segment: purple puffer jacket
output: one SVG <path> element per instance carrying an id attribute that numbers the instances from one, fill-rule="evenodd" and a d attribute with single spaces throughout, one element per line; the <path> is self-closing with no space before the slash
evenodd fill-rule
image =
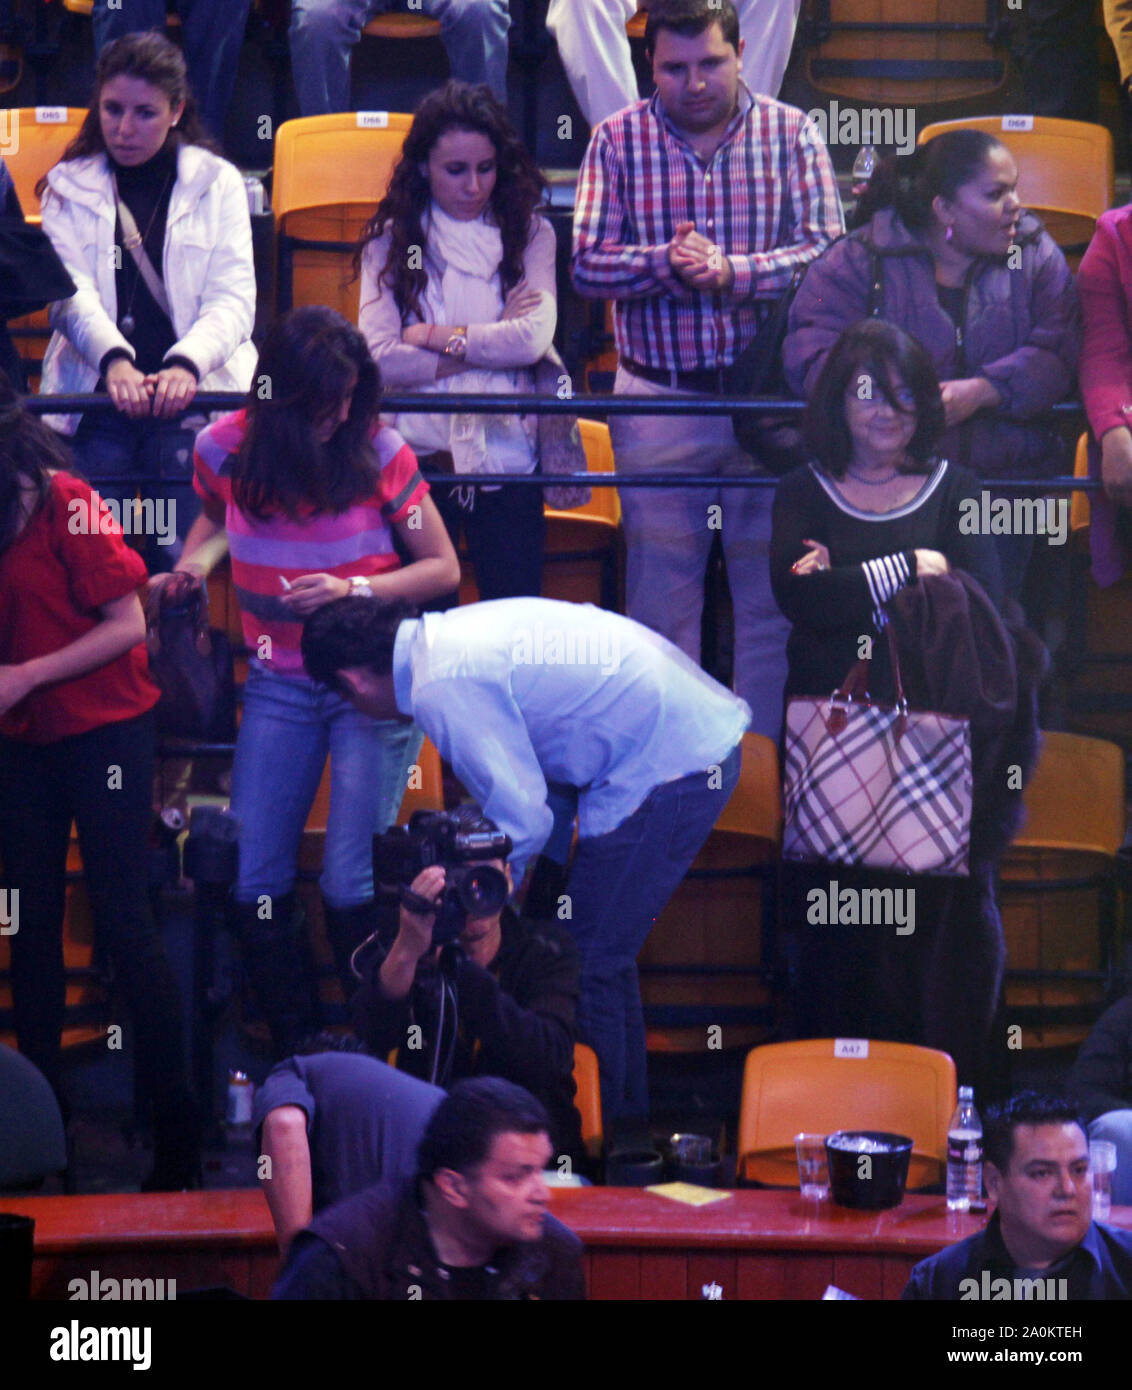
<path id="1" fill-rule="evenodd" d="M 1073 385 L 1081 335 L 1079 306 L 1072 274 L 1059 248 L 1032 213 L 1023 212 L 1016 243 L 1021 249 L 1021 265 L 1011 270 L 1006 259 L 981 258 L 975 262 L 968 278 L 962 336 L 937 299 L 932 254 L 910 233 L 893 209 L 879 211 L 869 223 L 831 245 L 808 269 L 792 306 L 783 352 L 786 377 L 792 391 L 809 396 L 827 356 L 843 329 L 872 314 L 904 327 L 927 350 L 942 381 L 978 376 L 989 378 L 1002 395 L 1005 420 L 979 415 L 943 435 L 939 453 L 985 477 L 1049 476 L 1071 470 L 1067 448 L 1051 423 L 1023 424 L 1065 397 Z"/>

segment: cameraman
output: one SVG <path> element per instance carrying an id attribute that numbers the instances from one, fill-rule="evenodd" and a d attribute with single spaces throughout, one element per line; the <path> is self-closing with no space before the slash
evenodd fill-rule
<path id="1" fill-rule="evenodd" d="M 371 1052 L 383 1057 L 396 1047 L 398 1069 L 445 1087 L 460 1079 L 482 1075 L 499 1076 L 530 1091 L 543 1103 L 550 1117 L 555 1159 L 568 1156 L 575 1171 L 585 1171 L 579 1117 L 574 1107 L 573 1050 L 580 969 L 572 935 L 551 923 L 528 924 L 507 905 L 486 918 L 469 916 L 463 933 L 451 945 L 433 947 L 434 912 L 416 912 L 401 904 L 397 935 L 386 952 L 379 943 L 364 957 L 364 983 L 352 1000 L 353 1026 Z M 446 869 L 433 864 L 417 874 L 410 885 L 411 894 L 438 907 L 447 882 Z M 496 830 L 491 821 L 465 818 L 463 830 Z M 503 873 L 511 887 L 511 868 L 501 859 L 483 861 Z"/>

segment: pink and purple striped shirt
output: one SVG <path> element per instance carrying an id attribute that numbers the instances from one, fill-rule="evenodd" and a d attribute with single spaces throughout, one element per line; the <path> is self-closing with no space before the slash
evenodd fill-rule
<path id="1" fill-rule="evenodd" d="M 197 436 L 194 455 L 194 486 L 212 520 L 223 520 L 228 535 L 233 581 L 241 615 L 245 642 L 254 654 L 269 650 L 270 656 L 260 656 L 265 665 L 284 675 L 304 674 L 300 648 L 302 625 L 282 602 L 282 577 L 291 582 L 304 575 L 326 572 L 342 578 L 380 574 L 399 568 L 400 561 L 394 548 L 391 525 L 406 518 L 414 505 L 420 503 L 429 490 L 418 469 L 416 457 L 398 433 L 388 426 L 376 424 L 372 438 L 377 464 L 373 494 L 339 514 L 312 513 L 309 518 L 292 520 L 283 514 L 262 521 L 239 510 L 232 497 L 232 464 L 247 431 L 246 411 L 241 410 L 218 419 Z"/>

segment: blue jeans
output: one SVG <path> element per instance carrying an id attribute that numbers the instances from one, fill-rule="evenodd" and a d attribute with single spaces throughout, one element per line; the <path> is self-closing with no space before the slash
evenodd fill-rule
<path id="1" fill-rule="evenodd" d="M 176 9 L 182 21 L 182 39 L 190 85 L 209 131 L 218 141 L 223 139 L 227 111 L 236 76 L 251 0 L 177 0 Z M 120 0 L 120 7 L 110 8 L 104 0 L 98 0 L 92 11 L 93 35 L 97 54 L 108 43 L 126 34 L 153 29 L 164 33 L 166 22 L 166 0 Z"/>
<path id="2" fill-rule="evenodd" d="M 133 420 L 115 411 L 86 411 L 70 444 L 78 467 L 104 499 L 124 504 L 140 494 L 144 509 L 145 541 L 142 552 L 151 573 L 170 571 L 180 557 L 185 537 L 202 506 L 192 487 L 194 430 L 181 421 Z M 118 483 L 98 481 L 129 476 L 147 480 Z"/>
<path id="3" fill-rule="evenodd" d="M 729 799 L 740 774 L 741 748 L 736 746 L 713 775 L 709 769 L 654 787 L 636 811 L 610 833 L 579 839 L 568 882 L 572 926 L 581 958 L 581 992 L 578 1010 L 579 1038 L 594 1048 L 598 1058 L 605 1125 L 617 1119 L 639 1121 L 648 1115 L 647 1065 L 644 1022 L 636 960 L 654 922 L 685 875 Z"/>
<path id="4" fill-rule="evenodd" d="M 1111 1180 L 1111 1198 L 1114 1206 L 1132 1206 L 1132 1105 L 1128 1108 L 1110 1111 L 1101 1115 L 1088 1126 L 1088 1136 L 1090 1140 L 1106 1140 L 1115 1143 L 1117 1152 L 1117 1166 Z"/>
<path id="5" fill-rule="evenodd" d="M 423 735 L 412 723 L 375 720 L 357 711 L 348 701 L 306 677 L 279 675 L 252 661 L 245 686 L 243 715 L 234 758 L 231 805 L 240 822 L 239 871 L 234 895 L 237 902 L 253 902 L 262 895 L 281 896 L 293 889 L 302 832 L 318 789 L 328 753 L 331 759 L 330 805 L 320 886 L 327 903 L 334 908 L 352 908 L 373 899 L 372 836 L 387 829 L 396 817 L 407 782 L 407 771 L 419 753 Z"/>
<path id="6" fill-rule="evenodd" d="M 370 18 L 393 8 L 391 0 L 293 0 L 290 29 L 293 78 L 302 117 L 350 110 L 350 51 L 359 41 L 364 26 Z M 453 77 L 473 84 L 486 83 L 500 100 L 506 104 L 507 35 L 510 21 L 508 0 L 423 0 L 419 11 L 439 21 Z"/>

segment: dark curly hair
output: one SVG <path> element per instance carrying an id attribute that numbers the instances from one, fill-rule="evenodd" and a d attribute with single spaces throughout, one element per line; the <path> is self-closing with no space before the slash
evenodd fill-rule
<path id="1" fill-rule="evenodd" d="M 428 272 L 409 251 L 427 244 L 422 220 L 431 198 L 425 167 L 436 142 L 451 129 L 481 133 L 493 143 L 498 173 L 488 206 L 501 232 L 503 253 L 499 269 L 504 296 L 523 278 L 523 257 L 531 235 L 533 217 L 543 198 L 546 183 L 512 126 L 506 111 L 487 88 L 453 80 L 424 97 L 417 109 L 387 191 L 362 233 L 354 259 L 355 278 L 359 273 L 365 248 L 389 228 L 391 239 L 389 254 L 378 281 L 392 291 L 401 316 L 420 312 L 420 298 L 427 286 Z"/>
<path id="2" fill-rule="evenodd" d="M 201 120 L 196 102 L 188 82 L 186 65 L 181 49 L 156 30 L 126 34 L 106 46 L 99 57 L 88 113 L 75 137 L 65 148 L 59 164 L 106 151 L 99 114 L 102 87 L 113 78 L 125 76 L 142 80 L 162 92 L 172 107 L 184 103 L 184 109 L 168 140 L 202 146 L 218 154 L 220 149 L 208 134 Z M 48 185 L 46 175 L 37 183 L 36 192 L 42 198 Z"/>
<path id="3" fill-rule="evenodd" d="M 326 306 L 301 306 L 278 318 L 269 328 L 260 351 L 256 377 L 246 399 L 248 429 L 232 468 L 233 500 L 242 512 L 263 520 L 281 511 L 293 520 L 309 510 L 340 514 L 373 492 L 376 461 L 371 435 L 381 400 L 380 373 L 358 328 Z M 318 439 L 317 426 L 339 407 L 353 387 L 348 416 L 326 444 Z"/>

